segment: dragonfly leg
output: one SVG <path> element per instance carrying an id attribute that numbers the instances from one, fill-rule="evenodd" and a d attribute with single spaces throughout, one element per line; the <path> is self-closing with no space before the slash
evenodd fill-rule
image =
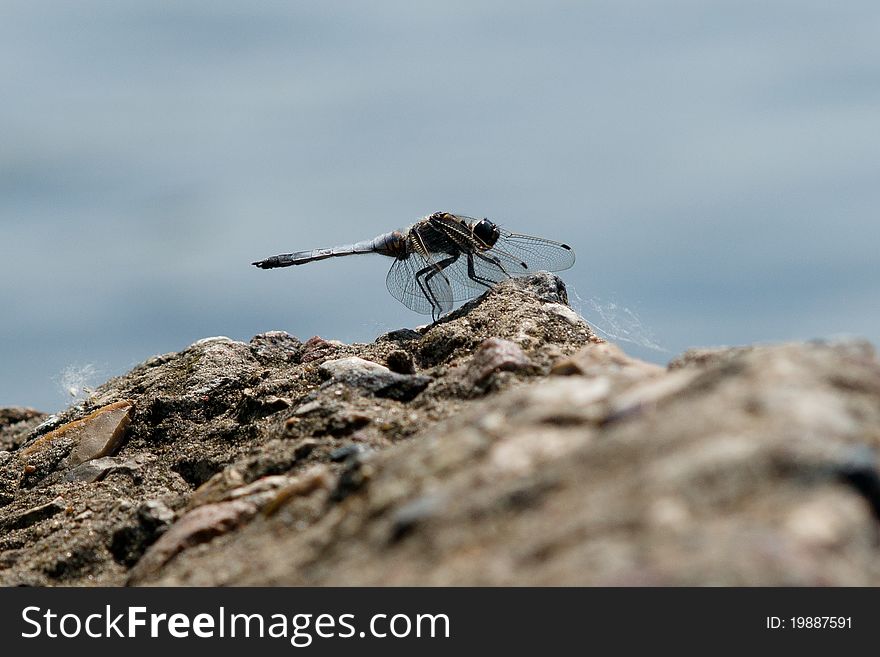
<path id="1" fill-rule="evenodd" d="M 488 262 L 497 267 L 506 277 L 510 278 L 511 274 L 507 271 L 501 261 L 496 257 L 483 254 L 484 253 L 475 252 L 472 254 L 486 262 Z M 482 280 L 479 280 L 470 274 L 474 272 L 471 267 L 473 263 L 469 262 L 469 276 L 471 279 L 484 284 Z M 498 281 L 491 281 L 489 288 L 497 282 Z M 483 279 L 486 280 L 490 279 Z"/>
<path id="2" fill-rule="evenodd" d="M 468 271 L 468 277 L 472 280 L 490 289 L 496 282 L 482 277 L 476 274 L 474 263 L 474 253 L 467 253 Z M 484 259 L 488 259 L 480 254 L 479 254 L 475 254 Z M 496 262 L 492 263 L 501 266 Z"/>
<path id="3" fill-rule="evenodd" d="M 453 255 L 436 263 L 419 270 L 416 274 L 415 279 L 423 294 L 432 306 L 432 320 L 436 322 L 440 315 L 439 311 L 442 311 L 442 307 L 436 296 L 430 288 L 430 281 L 436 274 L 441 274 L 444 269 L 452 264 L 458 259 L 459 255 Z M 424 281 L 421 280 L 424 275 Z"/>

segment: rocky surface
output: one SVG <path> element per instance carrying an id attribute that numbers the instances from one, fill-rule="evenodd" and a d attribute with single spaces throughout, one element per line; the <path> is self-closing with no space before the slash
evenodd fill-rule
<path id="1" fill-rule="evenodd" d="M 370 344 L 349 345 L 316 337 L 305 341 L 276 330 L 242 343 L 220 337 L 201 340 L 180 352 L 158 356 L 99 387 L 87 401 L 51 418 L 30 409 L 0 409 L 0 585 L 572 584 L 635 585 L 880 585 L 880 364 L 868 343 L 812 343 L 689 351 L 665 368 L 636 360 L 599 338 L 568 305 L 563 284 L 554 276 L 541 274 L 504 284 L 429 328 L 391 332 Z"/>

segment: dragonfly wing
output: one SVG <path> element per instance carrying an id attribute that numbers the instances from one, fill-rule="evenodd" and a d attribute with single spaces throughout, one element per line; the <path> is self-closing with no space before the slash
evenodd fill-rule
<path id="1" fill-rule="evenodd" d="M 485 258 L 492 258 L 487 254 L 472 254 L 472 269 L 468 264 L 468 254 L 463 253 L 454 264 L 444 269 L 451 286 L 454 301 L 465 301 L 471 299 L 511 276 L 503 266 L 499 266 L 495 261 Z"/>
<path id="2" fill-rule="evenodd" d="M 413 311 L 427 315 L 442 314 L 452 309 L 453 295 L 449 280 L 435 262 L 426 259 L 418 253 L 412 252 L 405 258 L 395 260 L 386 276 L 386 284 L 390 294 Z"/>
<path id="3" fill-rule="evenodd" d="M 543 270 L 554 272 L 562 271 L 571 267 L 575 261 L 575 254 L 571 247 L 566 244 L 533 236 L 502 231 L 501 237 L 485 255 L 496 257 L 511 276 L 520 276 Z"/>

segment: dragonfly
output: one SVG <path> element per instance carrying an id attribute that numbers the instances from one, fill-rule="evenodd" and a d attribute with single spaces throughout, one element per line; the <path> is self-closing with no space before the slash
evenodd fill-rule
<path id="1" fill-rule="evenodd" d="M 330 258 L 373 253 L 395 258 L 386 277 L 386 287 L 393 297 L 415 312 L 431 316 L 435 322 L 458 302 L 469 300 L 506 279 L 523 276 L 542 270 L 557 272 L 570 268 L 575 263 L 575 254 L 570 245 L 538 237 L 506 231 L 487 218 L 480 219 L 448 212 L 436 212 L 421 219 L 405 229 L 385 233 L 370 240 L 329 248 L 316 249 L 273 256 L 251 263 L 257 267 L 267 269 L 300 265 Z"/>

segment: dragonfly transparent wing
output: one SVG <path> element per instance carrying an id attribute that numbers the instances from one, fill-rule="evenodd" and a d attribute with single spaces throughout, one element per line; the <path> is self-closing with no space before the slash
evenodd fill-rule
<path id="1" fill-rule="evenodd" d="M 575 257 L 573 252 L 567 245 L 531 236 L 508 233 L 504 233 L 494 247 L 485 251 L 473 251 L 469 262 L 467 253 L 462 253 L 456 261 L 444 270 L 451 286 L 454 302 L 468 300 L 508 278 L 525 276 L 540 271 L 559 271 L 571 267 Z"/>
<path id="2" fill-rule="evenodd" d="M 500 261 L 491 260 L 491 253 L 472 254 L 473 267 L 469 266 L 467 254 L 462 253 L 454 263 L 443 270 L 449 281 L 453 296 L 453 301 L 463 301 L 468 300 L 486 291 L 496 284 L 512 276 Z"/>
<path id="3" fill-rule="evenodd" d="M 487 253 L 487 255 L 495 256 L 505 267 L 512 276 L 524 275 L 538 271 L 558 272 L 569 268 L 575 263 L 575 255 L 571 247 L 566 244 L 528 235 L 502 231 L 499 239 Z"/>
<path id="4" fill-rule="evenodd" d="M 453 294 L 449 279 L 440 270 L 436 263 L 426 259 L 416 252 L 411 252 L 407 258 L 395 260 L 386 276 L 386 285 L 391 295 L 412 310 L 421 314 L 437 316 L 452 309 L 453 301 Z"/>

